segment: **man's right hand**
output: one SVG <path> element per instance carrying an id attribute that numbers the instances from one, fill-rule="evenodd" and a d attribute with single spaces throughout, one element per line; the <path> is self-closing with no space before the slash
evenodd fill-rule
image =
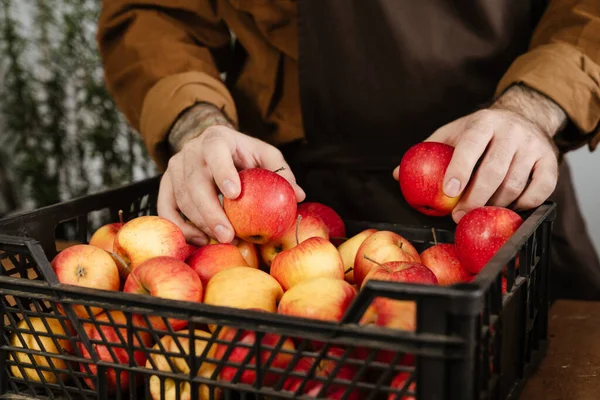
<path id="1" fill-rule="evenodd" d="M 199 246 L 207 243 L 211 237 L 223 243 L 229 243 L 235 238 L 235 232 L 224 212 L 218 196 L 219 192 L 231 199 L 237 198 L 241 190 L 238 170 L 256 167 L 260 167 L 274 171 L 283 168 L 279 173 L 291 183 L 295 191 L 298 203 L 305 199 L 305 193 L 297 184 L 294 176 L 282 154 L 276 147 L 223 125 L 216 125 L 205 128 L 201 134 L 186 141 L 178 152 L 172 156 L 160 184 L 157 206 L 159 216 L 169 219 L 181 228 L 188 242 Z M 183 213 L 194 225 L 187 223 L 179 212 Z"/>

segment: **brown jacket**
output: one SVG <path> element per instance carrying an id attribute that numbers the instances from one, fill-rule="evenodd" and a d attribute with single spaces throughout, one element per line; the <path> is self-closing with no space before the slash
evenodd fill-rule
<path id="1" fill-rule="evenodd" d="M 108 88 L 133 127 L 140 132 L 151 156 L 160 168 L 164 169 L 169 156 L 166 144 L 168 131 L 181 112 L 197 102 L 210 102 L 220 107 L 241 130 L 274 144 L 281 144 L 303 136 L 299 97 L 297 62 L 297 24 L 296 1 L 289 0 L 105 0 L 99 23 L 98 42 L 103 60 Z M 522 82 L 549 96 L 565 110 L 576 129 L 556 139 L 563 152 L 587 144 L 593 151 L 600 140 L 600 2 L 596 0 L 550 0 L 548 7 L 532 38 L 530 51 L 517 58 L 498 84 L 496 92 L 500 93 L 513 83 Z M 221 74 L 230 68 L 232 34 L 246 49 L 247 58 L 234 84 L 228 88 L 223 82 Z"/>

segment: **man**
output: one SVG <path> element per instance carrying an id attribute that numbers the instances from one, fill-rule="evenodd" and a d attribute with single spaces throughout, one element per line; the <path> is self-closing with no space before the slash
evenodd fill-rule
<path id="1" fill-rule="evenodd" d="M 241 192 L 237 170 L 258 165 L 273 170 L 286 167 L 282 173 L 295 187 L 298 202 L 306 198 L 327 203 L 349 218 L 452 227 L 470 209 L 488 204 L 524 210 L 536 207 L 552 195 L 560 208 L 553 244 L 553 281 L 561 283 L 562 294 L 597 297 L 600 290 L 600 266 L 579 212 L 566 164 L 557 162 L 566 151 L 588 144 L 593 150 L 600 139 L 600 7 L 596 0 L 417 1 L 287 0 L 112 0 L 104 3 L 98 35 L 108 87 L 132 125 L 139 130 L 153 159 L 165 173 L 160 186 L 158 213 L 178 224 L 192 243 L 205 244 L 209 235 L 225 243 L 234 239 L 233 229 L 219 205 L 218 193 L 234 198 Z M 446 175 L 444 190 L 450 196 L 463 194 L 450 219 L 432 219 L 407 207 L 397 185 L 397 166 L 405 149 L 422 140 L 442 141 L 455 146 L 455 154 Z M 180 211 L 199 228 L 184 223 Z"/>

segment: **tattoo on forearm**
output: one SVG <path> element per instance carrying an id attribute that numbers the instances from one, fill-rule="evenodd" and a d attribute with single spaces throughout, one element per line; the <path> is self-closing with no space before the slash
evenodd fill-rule
<path id="1" fill-rule="evenodd" d="M 567 115 L 562 108 L 553 101 L 544 95 L 534 90 L 522 85 L 514 85 L 495 101 L 491 108 L 501 108 L 513 111 L 521 115 L 536 125 L 550 137 L 554 137 L 558 132 L 565 128 L 568 121 Z"/>
<path id="2" fill-rule="evenodd" d="M 185 143 L 190 140 L 201 135 L 204 130 L 211 126 L 218 125 L 223 125 L 233 129 L 234 126 L 220 109 L 214 105 L 209 103 L 198 103 L 184 112 L 178 119 L 170 131 L 168 137 L 168 141 L 171 147 L 174 152 L 179 152 Z"/>

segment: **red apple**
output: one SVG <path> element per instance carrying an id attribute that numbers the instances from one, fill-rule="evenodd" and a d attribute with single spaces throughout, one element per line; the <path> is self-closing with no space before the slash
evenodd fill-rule
<path id="1" fill-rule="evenodd" d="M 303 202 L 298 205 L 298 212 L 302 217 L 306 217 L 310 215 L 316 216 L 322 219 L 328 230 L 328 234 L 331 239 L 333 244 L 338 246 L 346 235 L 346 230 L 344 222 L 337 212 L 332 208 L 324 204 L 316 202 Z"/>
<path id="2" fill-rule="evenodd" d="M 490 206 L 485 206 L 471 210 L 463 216 L 457 225 L 455 233 L 455 243 L 456 255 L 465 269 L 474 274 L 478 273 L 523 223 L 523 219 L 515 212 L 504 207 Z"/>
<path id="3" fill-rule="evenodd" d="M 94 233 L 90 239 L 89 244 L 100 248 L 105 250 L 109 252 L 113 252 L 114 247 L 114 243 L 116 235 L 123 225 L 124 224 L 120 222 L 106 224 L 97 229 Z"/>
<path id="4" fill-rule="evenodd" d="M 122 311 L 110 311 L 99 314 L 95 319 L 96 323 L 84 323 L 83 328 L 95 351 L 101 361 L 125 366 L 129 366 L 130 360 L 127 345 L 128 337 L 127 320 Z M 114 394 L 117 390 L 117 385 L 120 381 L 119 390 L 122 394 L 132 388 L 129 387 L 129 372 L 125 370 L 119 370 L 119 380 L 117 380 L 117 371 L 113 368 L 106 368 L 106 389 L 109 394 Z M 137 348 L 150 347 L 152 340 L 150 333 L 134 328 L 133 337 L 133 346 Z M 144 367 L 147 358 L 146 352 L 142 350 L 133 350 L 134 367 Z M 97 364 L 80 363 L 80 370 L 87 374 L 89 369 L 92 374 L 97 374 Z M 93 359 L 83 342 L 78 342 L 77 345 L 83 357 L 89 359 Z M 97 389 L 91 378 L 83 379 L 90 388 Z M 143 375 L 137 374 L 136 384 L 143 383 Z"/>
<path id="5" fill-rule="evenodd" d="M 236 238 L 236 243 L 234 243 L 244 258 L 249 267 L 255 268 L 259 268 L 260 266 L 258 251 L 255 244 L 251 243 L 239 238 Z M 219 242 L 212 238 L 211 237 L 209 244 L 218 244 Z"/>
<path id="6" fill-rule="evenodd" d="M 391 261 L 407 261 L 420 262 L 420 255 L 413 245 L 406 239 L 397 233 L 383 230 L 373 233 L 366 238 L 360 246 L 356 254 L 354 266 L 354 282 L 361 288 L 363 280 L 370 270 L 377 265 L 373 262 L 366 258 L 367 257 L 381 264 Z"/>
<path id="7" fill-rule="evenodd" d="M 436 275 L 439 285 L 451 285 L 456 283 L 467 282 L 471 278 L 472 274 L 463 267 L 457 257 L 455 251 L 455 245 L 446 243 L 439 243 L 423 251 L 420 256 L 422 263 L 426 266 Z"/>
<path id="8" fill-rule="evenodd" d="M 452 158 L 454 150 L 452 146 L 442 143 L 428 141 L 419 143 L 413 146 L 404 154 L 399 167 L 399 182 L 402 193 L 408 204 L 425 215 L 436 216 L 444 216 L 451 213 L 461 196 L 451 198 L 445 195 L 443 188 L 444 177 L 448 166 Z"/>
<path id="9" fill-rule="evenodd" d="M 226 243 L 220 243 L 218 244 L 208 244 L 197 249 L 186 261 L 189 266 L 193 268 L 200 278 L 204 287 L 208 284 L 209 280 L 217 273 L 225 269 L 233 267 L 249 267 L 246 261 L 236 246 Z"/>
<path id="10" fill-rule="evenodd" d="M 416 382 L 414 379 L 408 386 L 407 390 L 405 390 L 405 393 L 410 392 L 411 394 L 406 394 L 401 396 L 397 393 L 390 393 L 388 396 L 388 400 L 416 400 L 416 397 L 411 395 L 412 393 L 416 394 Z M 402 390 L 405 386 L 411 375 L 409 372 L 399 372 L 394 378 L 391 383 L 390 387 L 398 390 Z"/>
<path id="11" fill-rule="evenodd" d="M 342 258 L 345 272 L 345 280 L 350 283 L 354 283 L 354 265 L 357 251 L 366 238 L 377 231 L 376 229 L 366 229 L 338 245 L 338 250 Z"/>
<path id="12" fill-rule="evenodd" d="M 277 173 L 261 168 L 251 168 L 239 172 L 242 193 L 235 199 L 224 198 L 223 203 L 224 210 L 238 237 L 255 244 L 263 244 L 280 237 L 294 224 L 297 212 L 297 202 L 294 190 L 290 183 Z"/>
<path id="13" fill-rule="evenodd" d="M 66 248 L 56 255 L 52 261 L 51 265 L 60 283 L 74 285 L 82 287 L 114 291 L 120 290 L 120 283 L 119 271 L 115 262 L 108 252 L 98 247 L 85 244 L 80 244 Z M 82 317 L 90 317 L 85 307 L 80 304 L 72 306 L 77 316 Z M 96 315 L 103 310 L 97 307 L 90 307 L 90 311 Z M 58 303 L 58 310 L 62 313 L 64 313 L 62 306 Z"/>
<path id="14" fill-rule="evenodd" d="M 180 228 L 168 219 L 156 216 L 141 216 L 128 221 L 119 231 L 115 239 L 114 251 L 118 259 L 122 260 L 121 266 L 123 275 L 128 276 L 131 271 L 148 259 L 161 256 L 169 256 L 183 261 L 187 256 L 189 249 L 183 233 Z"/>
<path id="15" fill-rule="evenodd" d="M 195 252 L 199 247 L 188 243 L 184 246 L 184 251 L 185 255 L 184 260 L 185 260 Z"/>
<path id="16" fill-rule="evenodd" d="M 343 262 L 339 253 L 335 246 L 326 239 L 318 237 L 312 237 L 292 248 L 281 252 L 274 258 L 270 269 L 270 273 L 281 285 L 285 291 L 289 290 L 293 286 L 301 282 L 319 277 L 328 277 L 343 280 L 344 276 Z"/>
<path id="17" fill-rule="evenodd" d="M 320 361 L 314 357 L 304 356 L 299 359 L 293 369 L 293 373 L 305 375 L 303 377 L 299 377 L 292 375 L 284 382 L 283 390 L 289 391 L 299 395 L 307 395 L 310 397 L 317 397 L 331 399 L 339 399 L 344 398 L 357 400 L 362 397 L 354 390 L 350 389 L 348 385 L 352 382 L 357 371 L 357 365 L 343 363 L 338 369 L 338 367 L 345 352 L 343 349 L 336 347 L 331 347 Z M 331 383 L 326 385 L 326 388 L 321 395 L 324 385 L 323 380 L 313 379 L 306 379 L 314 367 L 314 375 L 320 378 L 327 379 L 335 373 L 333 379 L 347 381 L 347 385 L 339 383 Z M 305 380 L 307 381 L 300 392 L 300 388 Z M 349 389 L 346 397 L 344 397 Z"/>
<path id="18" fill-rule="evenodd" d="M 138 266 L 128 277 L 123 290 L 125 292 L 150 295 L 154 297 L 202 303 L 203 295 L 203 286 L 199 277 L 193 269 L 182 261 L 171 257 L 162 256 L 150 259 Z M 153 327 L 158 330 L 168 329 L 162 317 L 156 316 L 148 316 L 148 319 Z M 169 318 L 168 322 L 174 331 L 187 327 L 187 320 L 181 320 Z M 145 318 L 140 315 L 134 314 L 134 320 L 138 326 L 146 326 Z"/>
<path id="19" fill-rule="evenodd" d="M 298 283 L 284 293 L 278 306 L 278 313 L 285 315 L 322 320 L 340 321 L 349 305 L 350 305 L 357 293 L 353 286 L 344 280 L 324 277 L 318 277 Z"/>
<path id="20" fill-rule="evenodd" d="M 312 237 L 320 237 L 329 240 L 329 235 L 328 230 L 324 222 L 318 217 L 313 215 L 309 215 L 299 219 L 281 238 L 273 240 L 260 246 L 260 250 L 262 258 L 266 265 L 270 266 L 275 256 L 285 250 L 290 249 Z"/>
<path id="21" fill-rule="evenodd" d="M 248 354 L 255 351 L 253 346 L 256 342 L 256 335 L 255 331 L 245 330 L 238 334 L 238 329 L 224 325 L 218 336 L 219 340 L 227 341 L 227 344 L 217 344 L 215 355 L 216 360 L 225 360 L 225 362 L 239 364 L 223 366 L 219 375 L 220 379 L 226 381 L 232 381 L 238 372 L 238 368 L 242 369 L 239 382 L 252 385 L 256 382 L 256 356 L 253 354 L 250 360 L 246 362 Z M 272 333 L 264 333 L 260 341 L 261 351 L 260 355 L 261 367 L 267 369 L 265 365 L 269 361 L 268 368 L 270 372 L 262 371 L 263 381 L 263 385 L 273 385 L 280 379 L 283 372 L 276 372 L 272 370 L 276 368 L 283 370 L 287 367 L 294 357 L 295 345 L 291 338 L 284 338 L 282 344 L 278 347 L 279 343 L 282 339 L 280 335 Z M 233 348 L 228 357 L 226 354 L 230 348 Z M 236 340 L 236 335 L 242 335 Z M 272 355 L 274 350 L 276 354 Z"/>
<path id="22" fill-rule="evenodd" d="M 397 300 L 381 297 L 376 297 L 369 306 L 367 310 L 361 319 L 360 324 L 373 324 L 384 327 L 412 331 L 416 330 L 416 307 L 415 302 L 406 300 Z M 436 277 L 432 271 L 424 265 L 417 262 L 404 262 L 387 262 L 383 264 L 377 264 L 369 273 L 365 278 L 364 282 L 371 280 L 392 281 L 428 285 L 435 285 L 438 283 Z"/>

